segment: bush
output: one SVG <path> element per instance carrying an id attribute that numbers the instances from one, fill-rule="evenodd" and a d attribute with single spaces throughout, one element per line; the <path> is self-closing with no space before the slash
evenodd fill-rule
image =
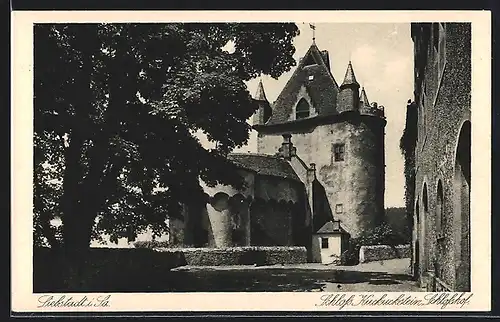
<path id="1" fill-rule="evenodd" d="M 351 238 L 348 243 L 347 248 L 341 255 L 341 261 L 343 265 L 355 265 L 359 263 L 359 251 L 362 245 L 363 246 L 386 245 L 394 247 L 397 245 L 405 243 L 405 239 L 394 232 L 389 225 L 385 223 L 365 232 L 360 236 L 356 238 Z"/>
<path id="2" fill-rule="evenodd" d="M 150 241 L 137 241 L 133 243 L 133 246 L 136 248 L 146 248 L 150 249 L 157 248 L 161 248 L 170 247 L 170 245 L 169 241 L 165 240 L 166 241 L 160 241 L 152 240 Z"/>
<path id="3" fill-rule="evenodd" d="M 307 260 L 307 251 L 305 247 L 283 247 L 279 246 L 273 247 L 250 246 L 250 247 L 211 248 L 195 248 L 173 249 L 172 248 L 158 249 L 158 251 L 169 252 L 182 252 L 184 258 L 187 265 L 196 266 L 211 266 L 234 265 L 263 265 L 286 264 L 294 264 L 305 263 Z"/>

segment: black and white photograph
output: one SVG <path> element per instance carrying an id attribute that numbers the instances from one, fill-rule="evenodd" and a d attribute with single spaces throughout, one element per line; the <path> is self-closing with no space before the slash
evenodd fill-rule
<path id="1" fill-rule="evenodd" d="M 305 14 L 303 20 L 249 21 L 53 21 L 35 21 L 32 25 L 31 89 L 20 94 L 31 108 L 30 150 L 32 171 L 12 164 L 32 182 L 32 191 L 24 201 L 32 228 L 22 236 L 33 252 L 25 262 L 32 274 L 31 288 L 37 309 L 61 309 L 81 306 L 107 308 L 117 294 L 253 293 L 284 294 L 321 293 L 308 303 L 313 311 L 317 306 L 398 305 L 439 305 L 466 309 L 480 288 L 473 285 L 474 238 L 488 227 L 487 213 L 473 213 L 471 204 L 482 185 L 475 167 L 489 168 L 489 161 L 474 159 L 471 131 L 485 126 L 471 116 L 490 113 L 489 106 L 477 106 L 473 92 L 473 23 L 445 16 L 440 20 L 326 22 Z M 457 294 L 441 300 L 427 296 L 430 292 Z M 355 298 L 357 292 L 374 296 Z"/>

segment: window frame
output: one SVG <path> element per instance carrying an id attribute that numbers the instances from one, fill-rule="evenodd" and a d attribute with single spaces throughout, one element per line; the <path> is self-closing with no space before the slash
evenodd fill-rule
<path id="1" fill-rule="evenodd" d="M 346 150 L 345 143 L 336 143 L 332 145 L 332 157 L 334 162 L 341 162 L 345 161 L 346 157 Z"/>
<path id="2" fill-rule="evenodd" d="M 310 117 L 311 113 L 311 107 L 309 103 L 305 98 L 301 98 L 298 102 L 295 107 L 295 118 L 296 120 L 303 119 Z M 307 110 L 304 108 L 305 109 L 301 108 L 304 107 L 307 106 Z M 300 117 L 298 116 L 301 115 Z M 299 108 L 300 106 L 300 110 Z"/>
<path id="3" fill-rule="evenodd" d="M 328 249 L 329 247 L 329 238 L 327 237 L 321 237 L 321 249 Z"/>

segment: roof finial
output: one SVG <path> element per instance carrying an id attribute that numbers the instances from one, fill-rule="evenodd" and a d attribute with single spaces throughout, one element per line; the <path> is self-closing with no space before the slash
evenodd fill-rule
<path id="1" fill-rule="evenodd" d="M 309 27 L 312 29 L 313 35 L 312 39 L 313 43 L 314 45 L 315 43 L 315 31 L 316 27 L 315 24 L 311 23 L 309 23 Z"/>

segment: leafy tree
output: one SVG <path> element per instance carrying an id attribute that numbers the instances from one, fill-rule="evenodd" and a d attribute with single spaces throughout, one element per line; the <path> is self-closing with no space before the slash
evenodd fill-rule
<path id="1" fill-rule="evenodd" d="M 35 175 L 35 239 L 40 241 L 43 235 L 53 247 L 58 243 L 48 222 L 56 215 L 62 219 L 63 245 L 73 253 L 88 249 L 91 240 L 107 232 L 113 241 L 121 237 L 133 238 L 148 226 L 156 234 L 166 232 L 166 216 L 180 216 L 183 203 L 205 198 L 199 183 L 200 178 L 209 185 L 220 183 L 241 186 L 243 180 L 235 173 L 236 168 L 225 156 L 248 141 L 250 128 L 246 121 L 257 109 L 244 83 L 262 73 L 276 78 L 295 65 L 293 39 L 299 32 L 295 24 L 222 24 L 174 23 L 169 24 L 40 24 L 35 26 L 35 95 L 34 99 L 35 117 Z M 206 150 L 193 133 L 202 131 L 217 147 Z M 234 52 L 222 49 L 229 42 L 234 43 Z"/>

